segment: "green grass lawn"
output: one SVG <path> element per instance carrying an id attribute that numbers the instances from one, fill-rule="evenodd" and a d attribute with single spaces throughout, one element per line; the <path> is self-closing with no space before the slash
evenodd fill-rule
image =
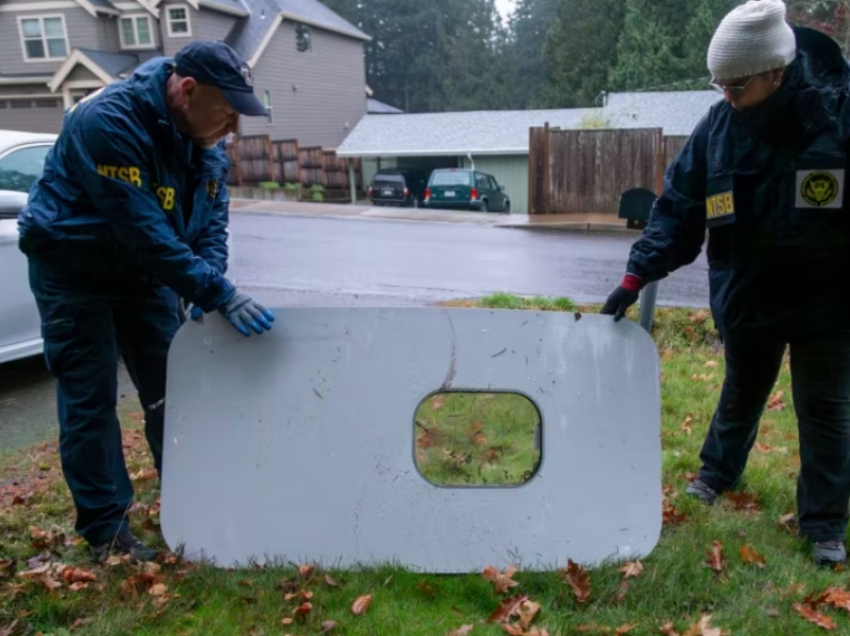
<path id="1" fill-rule="evenodd" d="M 389 566 L 371 570 L 323 572 L 301 563 L 278 569 L 252 567 L 234 571 L 187 564 L 168 554 L 159 563 L 134 566 L 121 562 L 93 568 L 73 532 L 72 508 L 53 444 L 40 445 L 20 454 L 0 468 L 0 490 L 0 636 L 52 635 L 301 636 L 326 633 L 356 636 L 441 636 L 451 634 L 609 634 L 695 636 L 850 633 L 850 594 L 842 592 L 850 581 L 849 572 L 817 568 L 786 515 L 794 512 L 799 453 L 787 365 L 783 370 L 761 426 L 740 493 L 709 508 L 687 497 L 683 491 L 699 466 L 698 456 L 722 383 L 724 362 L 708 312 L 659 308 L 654 336 L 661 352 L 665 526 L 658 548 L 639 564 L 616 563 L 600 568 L 549 573 L 519 572 L 502 575 L 430 576 Z M 417 459 L 421 473 L 438 484 L 479 485 L 522 481 L 539 460 L 533 444 L 536 410 L 522 397 L 490 394 L 439 395 L 423 402 L 417 415 Z M 140 500 L 131 513 L 132 524 L 144 539 L 164 548 L 158 533 L 157 491 L 137 414 L 125 415 L 127 457 Z M 597 307 L 575 307 L 568 300 L 524 299 L 501 295 L 475 302 L 463 301 L 456 305 L 593 312 Z"/>

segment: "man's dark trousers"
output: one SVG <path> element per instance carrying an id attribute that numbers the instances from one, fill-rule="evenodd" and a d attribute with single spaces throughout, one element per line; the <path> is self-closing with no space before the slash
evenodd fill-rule
<path id="1" fill-rule="evenodd" d="M 133 489 L 125 464 L 120 426 L 116 412 L 118 363 L 120 355 L 137 390 L 145 414 L 145 432 L 157 469 L 161 473 L 167 356 L 170 343 L 180 324 L 177 295 L 143 275 L 112 272 L 94 276 L 72 271 L 74 265 L 36 257 L 30 259 L 30 284 L 41 315 L 45 362 L 57 381 L 57 398 L 62 468 L 77 510 L 76 530 L 92 545 L 103 544 L 128 527 L 127 512 L 133 498 Z"/>
<path id="2" fill-rule="evenodd" d="M 850 329 L 815 333 L 805 337 L 791 338 L 789 342 L 793 400 L 799 427 L 801 470 L 798 478 L 797 493 L 800 533 L 814 540 L 843 540 L 848 521 L 848 501 L 850 497 Z M 744 338 L 726 337 L 725 342 L 726 375 L 719 403 L 700 456 L 703 464 L 699 477 L 710 487 L 721 492 L 735 487 L 743 474 L 749 453 L 756 439 L 759 422 L 781 367 L 786 345 L 784 340 L 768 342 Z"/>

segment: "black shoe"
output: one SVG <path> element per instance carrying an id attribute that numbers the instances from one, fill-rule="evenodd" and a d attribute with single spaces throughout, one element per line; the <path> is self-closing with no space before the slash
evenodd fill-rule
<path id="1" fill-rule="evenodd" d="M 713 505 L 718 497 L 718 492 L 713 489 L 699 479 L 695 479 L 692 483 L 686 490 L 687 493 L 696 497 L 708 505 Z"/>
<path id="2" fill-rule="evenodd" d="M 845 546 L 843 542 L 839 540 L 826 540 L 816 542 L 813 549 L 815 562 L 819 565 L 833 566 L 839 564 L 844 564 L 847 558 L 847 554 Z"/>
<path id="3" fill-rule="evenodd" d="M 132 559 L 139 562 L 151 562 L 156 560 L 158 553 L 141 542 L 130 531 L 124 531 L 115 536 L 113 540 L 97 546 L 90 546 L 90 552 L 93 559 L 98 562 L 104 562 L 111 556 L 129 554 Z"/>

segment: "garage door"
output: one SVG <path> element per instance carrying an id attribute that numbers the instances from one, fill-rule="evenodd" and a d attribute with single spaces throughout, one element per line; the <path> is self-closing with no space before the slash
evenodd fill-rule
<path id="1" fill-rule="evenodd" d="M 0 99 L 0 128 L 27 132 L 44 133 L 60 133 L 64 111 L 62 98 L 47 97 L 45 98 L 23 99 Z"/>

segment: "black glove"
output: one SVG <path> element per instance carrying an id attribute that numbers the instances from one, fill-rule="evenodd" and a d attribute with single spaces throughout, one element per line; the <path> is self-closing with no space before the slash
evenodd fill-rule
<path id="1" fill-rule="evenodd" d="M 614 315 L 615 323 L 623 318 L 629 308 L 638 301 L 639 297 L 640 291 L 643 286 L 642 280 L 638 277 L 632 274 L 627 274 L 624 278 L 622 283 L 610 294 L 603 307 L 600 313 L 604 315 Z"/>

